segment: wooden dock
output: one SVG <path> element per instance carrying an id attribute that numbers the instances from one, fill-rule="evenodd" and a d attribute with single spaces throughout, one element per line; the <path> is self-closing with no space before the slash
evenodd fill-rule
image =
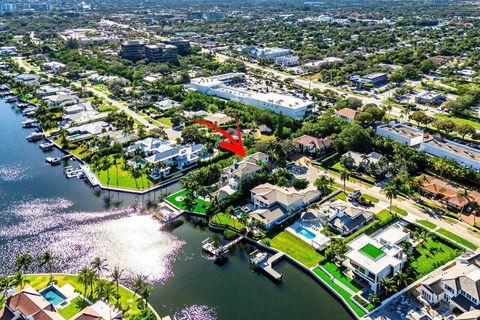
<path id="1" fill-rule="evenodd" d="M 243 240 L 244 236 L 239 236 L 234 240 L 230 242 L 225 245 L 219 247 L 215 247 L 214 242 L 210 242 L 210 239 L 208 238 L 203 241 L 202 242 L 202 250 L 206 252 L 213 256 L 217 259 L 224 257 L 227 252 L 228 254 L 229 249 L 237 244 L 241 241 Z"/>
<path id="2" fill-rule="evenodd" d="M 274 280 L 278 282 L 282 282 L 282 275 L 272 267 L 283 258 L 284 254 L 283 252 L 278 252 L 272 256 L 268 257 L 266 254 L 258 253 L 255 250 L 254 255 L 251 259 L 251 262 L 256 266 L 263 271 L 270 277 Z"/>

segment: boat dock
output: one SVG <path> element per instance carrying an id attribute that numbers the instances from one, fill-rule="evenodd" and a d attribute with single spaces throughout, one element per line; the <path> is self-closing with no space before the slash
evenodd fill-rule
<path id="1" fill-rule="evenodd" d="M 225 245 L 219 247 L 215 247 L 214 242 L 210 242 L 210 239 L 208 238 L 203 241 L 202 242 L 202 250 L 208 253 L 218 259 L 225 257 L 225 254 L 228 253 L 229 249 L 237 244 L 241 241 L 243 240 L 244 236 L 239 236 L 239 237 Z"/>
<path id="2" fill-rule="evenodd" d="M 93 187 L 99 186 L 100 182 L 99 184 L 98 178 L 95 175 L 91 170 L 89 166 L 85 164 L 81 164 L 80 167 L 84 174 L 91 185 Z"/>
<path id="3" fill-rule="evenodd" d="M 252 264 L 260 269 L 266 273 L 270 277 L 274 280 L 278 282 L 282 282 L 282 275 L 272 267 L 283 258 L 284 254 L 283 252 L 278 252 L 272 256 L 268 257 L 268 255 L 264 252 L 260 252 L 256 250 L 250 254 L 250 259 Z"/>

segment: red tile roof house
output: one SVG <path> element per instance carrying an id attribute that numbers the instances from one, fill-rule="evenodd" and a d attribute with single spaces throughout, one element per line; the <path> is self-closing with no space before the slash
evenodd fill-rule
<path id="1" fill-rule="evenodd" d="M 351 123 L 352 123 L 360 112 L 360 111 L 349 108 L 343 108 L 341 109 L 336 111 L 335 114 L 336 117 L 343 119 Z"/>
<path id="2" fill-rule="evenodd" d="M 307 135 L 302 135 L 302 136 L 293 140 L 293 144 L 303 153 L 312 154 L 326 154 L 329 149 L 333 147 L 333 141 L 329 138 L 323 139 Z"/>

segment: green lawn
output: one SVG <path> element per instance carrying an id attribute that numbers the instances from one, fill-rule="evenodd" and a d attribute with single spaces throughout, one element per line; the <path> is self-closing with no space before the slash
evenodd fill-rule
<path id="1" fill-rule="evenodd" d="M 335 264 L 331 262 L 326 262 L 328 263 L 322 264 L 322 267 L 326 269 L 329 273 L 346 286 L 354 292 L 358 292 L 361 290 L 361 286 L 357 285 L 354 281 L 343 273 Z"/>
<path id="2" fill-rule="evenodd" d="M 97 177 L 104 186 L 117 187 L 124 188 L 128 189 L 141 190 L 147 189 L 153 186 L 154 184 L 149 178 L 147 174 L 142 174 L 138 179 L 134 179 L 130 171 L 124 170 L 124 159 L 120 158 L 117 166 L 112 165 L 108 170 L 108 174 L 106 170 L 96 171 L 95 173 Z M 112 163 L 113 163 L 113 157 L 109 156 Z"/>
<path id="3" fill-rule="evenodd" d="M 58 310 L 59 313 L 67 320 L 71 318 L 77 314 L 87 306 L 88 306 L 88 303 L 81 297 L 77 297 L 71 301 L 67 306 Z"/>
<path id="4" fill-rule="evenodd" d="M 212 216 L 211 220 L 212 222 L 217 224 L 229 226 L 237 230 L 243 229 L 244 225 L 237 220 L 239 219 L 236 219 L 228 215 L 223 213 L 220 213 L 213 216 Z"/>
<path id="5" fill-rule="evenodd" d="M 366 313 L 352 301 L 352 296 L 346 291 L 341 287 L 335 283 L 331 280 L 329 275 L 319 268 L 316 268 L 312 271 L 316 274 L 329 286 L 341 296 L 357 315 L 359 317 L 363 317 Z"/>
<path id="6" fill-rule="evenodd" d="M 477 249 L 477 246 L 463 238 L 449 231 L 442 228 L 440 228 L 437 232 L 442 235 L 449 239 L 462 245 L 474 251 Z"/>
<path id="7" fill-rule="evenodd" d="M 162 117 L 164 118 L 161 118 L 157 119 L 158 122 L 168 127 L 172 127 L 173 125 L 172 120 L 171 122 L 170 118 Z"/>
<path id="8" fill-rule="evenodd" d="M 314 248 L 305 242 L 294 235 L 287 231 L 284 231 L 279 233 L 272 237 L 269 237 L 271 247 L 275 248 L 282 251 L 286 253 L 303 264 L 308 267 L 313 267 L 326 258 L 317 252 Z"/>
<path id="9" fill-rule="evenodd" d="M 467 124 L 472 126 L 477 129 L 480 129 L 480 122 L 473 120 L 463 118 L 452 116 L 445 115 L 441 114 L 437 114 L 436 113 L 435 118 L 442 119 L 447 119 L 451 120 L 457 124 Z"/>
<path id="10" fill-rule="evenodd" d="M 195 199 L 195 205 L 191 207 L 187 206 L 187 204 L 185 204 L 181 198 L 182 197 L 186 194 L 187 190 L 183 189 L 178 192 L 172 195 L 168 196 L 165 200 L 167 201 L 178 208 L 194 213 L 199 214 L 206 214 L 206 207 L 208 206 L 209 202 L 201 199 L 199 198 Z"/>
<path id="11" fill-rule="evenodd" d="M 456 250 L 456 249 L 435 238 L 428 238 L 422 245 L 415 247 L 414 253 L 415 259 L 411 262 L 411 266 L 416 270 L 417 275 L 417 279 L 427 274 L 436 269 L 442 265 L 455 258 L 461 253 L 460 250 Z"/>
<path id="12" fill-rule="evenodd" d="M 339 193 L 334 197 L 334 198 L 338 200 L 342 200 L 346 202 L 347 202 L 347 196 L 343 191 Z"/>
<path id="13" fill-rule="evenodd" d="M 119 288 L 119 293 L 121 297 L 120 302 L 122 310 L 126 310 L 124 314 L 125 318 L 130 318 L 141 313 L 137 305 L 137 300 L 138 296 L 134 298 L 133 293 L 125 287 L 121 286 Z M 78 276 L 72 275 L 54 275 L 53 279 L 57 284 L 60 287 L 68 283 L 74 287 L 77 292 L 84 294 L 84 286 L 78 282 Z M 40 290 L 44 288 L 48 285 L 50 279 L 50 275 L 26 275 L 26 279 L 29 285 L 35 289 Z M 68 315 L 74 312 L 74 305 L 69 309 L 62 312 Z M 71 306 L 67 306 L 68 309 Z M 94 290 L 95 292 L 95 285 Z"/>
<path id="14" fill-rule="evenodd" d="M 378 203 L 380 200 L 377 198 L 367 194 L 363 194 L 362 196 L 366 199 L 372 202 L 373 203 Z"/>
<path id="15" fill-rule="evenodd" d="M 436 228 L 437 226 L 437 225 L 429 221 L 425 220 L 417 220 L 416 222 L 421 225 L 427 228 L 432 230 Z"/>
<path id="16" fill-rule="evenodd" d="M 400 215 L 405 217 L 406 215 L 407 217 L 408 213 L 407 211 L 396 206 L 392 206 L 392 212 L 394 212 Z"/>
<path id="17" fill-rule="evenodd" d="M 383 250 L 380 249 L 369 243 L 360 249 L 361 252 L 369 257 L 373 260 L 375 261 L 384 254 Z"/>

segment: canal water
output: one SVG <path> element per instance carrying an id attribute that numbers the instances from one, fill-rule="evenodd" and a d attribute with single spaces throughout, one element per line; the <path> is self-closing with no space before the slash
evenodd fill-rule
<path id="1" fill-rule="evenodd" d="M 20 252 L 28 252 L 35 256 L 46 250 L 53 252 L 58 258 L 55 268 L 57 272 L 76 272 L 98 256 L 106 258 L 109 266 L 120 266 L 128 278 L 138 274 L 147 276 L 155 285 L 149 301 L 161 316 L 176 315 L 177 319 L 333 319 L 353 319 L 342 305 L 308 276 L 288 263 L 284 261 L 275 267 L 283 276 L 284 282 L 278 286 L 263 275 L 250 271 L 247 253 L 240 247 L 232 251 L 227 262 L 221 266 L 217 265 L 201 252 L 200 242 L 213 235 L 203 224 L 190 219 L 171 233 L 160 230 L 160 224 L 145 212 L 151 201 L 178 190 L 179 186 L 175 184 L 164 189 L 142 196 L 94 190 L 80 179 L 66 179 L 63 173 L 63 165 L 79 165 L 74 161 L 53 167 L 47 165 L 44 160 L 46 156 L 61 155 L 58 151 L 43 153 L 36 143 L 27 143 L 25 137 L 33 130 L 21 128 L 22 117 L 19 110 L 0 99 L 0 273 L 11 272 L 13 263 Z"/>

